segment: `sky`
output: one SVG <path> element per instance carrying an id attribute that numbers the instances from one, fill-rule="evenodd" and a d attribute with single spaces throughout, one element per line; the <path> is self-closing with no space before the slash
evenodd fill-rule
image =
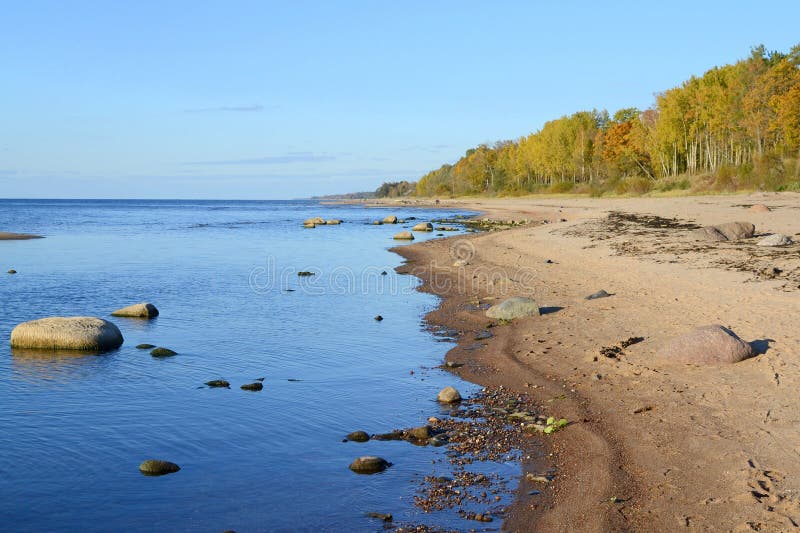
<path id="1" fill-rule="evenodd" d="M 406 1 L 398 2 L 146 1 L 133 2 L 6 0 L 0 4 L 0 198 L 147 198 L 282 199 L 374 189 L 385 181 L 416 180 L 430 170 L 454 161 L 478 144 L 518 138 L 541 128 L 546 121 L 581 110 L 652 106 L 655 95 L 713 67 L 745 58 L 754 44 L 785 52 L 800 41 L 797 25 L 800 2 L 673 1 L 669 2 Z"/>

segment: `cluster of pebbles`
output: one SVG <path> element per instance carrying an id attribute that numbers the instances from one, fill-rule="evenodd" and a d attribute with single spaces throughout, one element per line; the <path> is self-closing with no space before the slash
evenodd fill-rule
<path id="1" fill-rule="evenodd" d="M 492 471 L 491 463 L 502 464 L 522 460 L 526 450 L 534 444 L 533 437 L 542 433 L 548 418 L 537 413 L 538 409 L 533 399 L 526 395 L 513 392 L 503 387 L 483 388 L 476 396 L 452 404 L 446 416 L 429 418 L 427 425 L 421 428 L 399 429 L 387 433 L 371 435 L 371 440 L 404 440 L 416 445 L 446 446 L 445 460 L 448 464 L 448 475 L 429 475 L 422 478 L 413 504 L 424 513 L 451 511 L 465 520 L 477 522 L 491 522 L 502 519 L 506 511 L 503 500 L 509 501 L 512 495 L 509 480 Z M 424 532 L 445 530 L 422 524 L 394 524 L 391 529 L 397 532 Z"/>

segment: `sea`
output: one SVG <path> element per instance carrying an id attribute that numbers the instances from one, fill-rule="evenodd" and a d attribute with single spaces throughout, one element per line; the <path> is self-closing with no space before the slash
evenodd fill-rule
<path id="1" fill-rule="evenodd" d="M 372 434 L 421 425 L 443 411 L 434 399 L 441 388 L 452 384 L 466 397 L 479 389 L 438 368 L 453 339 L 432 334 L 423 317 L 438 304 L 435 296 L 418 292 L 419 278 L 394 272 L 402 260 L 388 249 L 401 243 L 391 236 L 415 222 L 471 215 L 463 211 L 402 207 L 374 208 L 357 205 L 327 205 L 310 201 L 0 200 L 0 230 L 44 235 L 44 239 L 0 242 L 0 467 L 0 520 L 7 531 L 384 531 L 387 525 L 366 513 L 392 513 L 394 524 L 426 524 L 432 528 L 466 530 L 476 526 L 451 513 L 424 513 L 413 504 L 421 479 L 445 461 L 446 448 L 415 446 L 403 441 L 342 442 L 347 433 L 360 429 Z M 10 331 L 21 322 L 48 316 L 95 316 L 114 321 L 126 339 L 119 349 L 101 355 L 11 351 Z M 347 466 L 361 455 L 379 455 L 393 463 L 387 471 L 373 475 L 355 475 Z M 156 304 L 161 315 L 151 320 L 110 317 L 111 311 L 140 301 Z M 150 458 L 172 461 L 182 467 L 178 473 L 153 478 L 140 474 L 138 464 Z M 136 346 L 143 342 L 176 350 L 177 356 L 159 359 Z M 342 220 L 342 224 L 305 229 L 302 221 L 313 216 Z M 403 225 L 370 225 L 390 214 L 409 221 Z M 231 388 L 209 388 L 203 384 L 216 378 L 230 381 Z M 263 378 L 263 391 L 245 391 L 240 386 Z M 415 233 L 416 242 L 441 237 L 434 233 Z M 516 472 L 514 465 L 504 465 L 508 476 Z M 481 530 L 500 530 L 498 521 Z"/>

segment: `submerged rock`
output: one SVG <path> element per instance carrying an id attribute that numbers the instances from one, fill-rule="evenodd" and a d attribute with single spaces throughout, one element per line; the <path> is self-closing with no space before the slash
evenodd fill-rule
<path id="1" fill-rule="evenodd" d="M 342 221 L 338 219 L 332 219 L 326 221 L 326 225 L 338 225 L 342 223 Z"/>
<path id="2" fill-rule="evenodd" d="M 414 240 L 414 237 L 412 233 L 408 231 L 405 231 L 395 234 L 393 238 L 396 240 Z"/>
<path id="3" fill-rule="evenodd" d="M 167 348 L 163 347 L 157 347 L 152 349 L 150 353 L 153 357 L 161 358 L 165 357 L 169 357 L 177 355 L 177 352 Z"/>
<path id="4" fill-rule="evenodd" d="M 370 224 L 373 225 L 382 225 L 383 223 L 383 222 L 379 220 L 375 220 Z"/>
<path id="5" fill-rule="evenodd" d="M 315 273 L 310 271 L 300 271 L 296 274 L 300 277 L 309 277 L 315 275 Z"/>
<path id="6" fill-rule="evenodd" d="M 152 459 L 149 459 L 142 462 L 139 467 L 140 473 L 150 476 L 158 476 L 178 472 L 181 468 L 176 464 L 168 461 Z"/>
<path id="7" fill-rule="evenodd" d="M 444 403 L 453 403 L 460 402 L 462 398 L 458 390 L 451 386 L 447 386 L 440 391 L 437 396 L 437 401 Z"/>
<path id="8" fill-rule="evenodd" d="M 426 425 L 424 426 L 408 429 L 406 432 L 406 436 L 417 440 L 425 440 L 430 439 L 433 435 L 432 431 L 430 426 Z"/>
<path id="9" fill-rule="evenodd" d="M 423 222 L 425 223 L 419 223 L 415 225 L 412 227 L 412 231 L 421 231 L 428 232 L 433 231 L 433 226 L 432 224 L 428 222 Z"/>
<path id="10" fill-rule="evenodd" d="M 14 269 L 10 269 L 6 272 L 9 274 L 15 274 L 18 272 Z"/>
<path id="11" fill-rule="evenodd" d="M 144 302 L 136 304 L 116 310 L 111 313 L 112 316 L 122 317 L 145 318 L 156 318 L 159 314 L 158 309 L 151 303 Z"/>
<path id="12" fill-rule="evenodd" d="M 212 380 L 208 382 L 205 382 L 205 386 L 206 385 L 211 388 L 228 388 L 230 387 L 230 383 L 228 381 L 220 379 L 221 380 Z"/>
<path id="13" fill-rule="evenodd" d="M 43 236 L 31 234 L 26 234 L 6 232 L 0 232 L 0 240 L 22 240 L 39 239 L 44 238 Z"/>
<path id="14" fill-rule="evenodd" d="M 510 298 L 489 308 L 485 313 L 487 317 L 503 320 L 511 320 L 522 317 L 535 316 L 540 316 L 540 311 L 538 305 L 532 298 L 519 296 Z"/>
<path id="15" fill-rule="evenodd" d="M 110 322 L 96 317 L 49 317 L 21 323 L 14 328 L 11 333 L 10 343 L 13 348 L 25 348 L 55 350 L 62 349 L 102 352 L 118 348 L 123 342 L 123 337 L 117 326 Z"/>
<path id="16" fill-rule="evenodd" d="M 384 471 L 392 464 L 380 457 L 374 456 L 363 456 L 354 460 L 349 466 L 352 471 L 359 474 L 372 474 Z"/>
<path id="17" fill-rule="evenodd" d="M 364 431 L 358 431 L 350 432 L 346 437 L 347 441 L 360 442 L 366 442 L 370 440 L 369 435 Z"/>
<path id="18" fill-rule="evenodd" d="M 394 519 L 393 518 L 392 514 L 385 513 L 368 512 L 364 514 L 366 517 L 378 519 L 386 522 L 390 522 Z"/>
<path id="19" fill-rule="evenodd" d="M 720 325 L 710 325 L 699 328 L 673 339 L 655 353 L 658 357 L 671 362 L 689 363 L 702 365 L 725 364 L 735 363 L 754 356 L 755 352 L 751 345 L 741 339 L 732 331 Z"/>
<path id="20" fill-rule="evenodd" d="M 148 349 L 146 350 L 152 349 L 157 347 L 153 344 L 143 343 L 135 346 L 136 349 L 143 349 L 141 350 Z"/>
<path id="21" fill-rule="evenodd" d="M 260 382 L 255 382 L 253 383 L 241 385 L 240 389 L 244 390 L 251 391 L 261 391 L 263 388 L 263 384 Z"/>
<path id="22" fill-rule="evenodd" d="M 780 246 L 785 246 L 795 244 L 791 237 L 785 235 L 779 234 L 774 234 L 768 236 L 761 240 L 756 244 L 759 246 L 767 246 L 771 247 Z"/>
<path id="23" fill-rule="evenodd" d="M 382 321 L 384 318 L 380 315 L 378 315 L 374 317 L 374 320 L 378 321 Z"/>

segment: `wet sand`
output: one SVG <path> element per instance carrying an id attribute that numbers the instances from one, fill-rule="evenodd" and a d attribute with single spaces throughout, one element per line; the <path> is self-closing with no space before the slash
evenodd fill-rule
<path id="1" fill-rule="evenodd" d="M 610 199 L 570 198 L 473 199 L 441 201 L 440 206 L 482 210 L 484 218 L 528 221 L 527 225 L 503 231 L 473 234 L 395 248 L 408 262 L 401 268 L 422 278 L 424 290 L 443 296 L 442 305 L 428 316 L 428 322 L 460 331 L 459 345 L 447 354 L 447 360 L 465 365 L 452 371 L 477 384 L 506 387 L 535 398 L 543 415 L 567 418 L 572 424 L 543 440 L 556 475 L 550 484 L 535 487 L 522 476 L 517 499 L 503 523 L 511 531 L 670 531 L 674 530 L 783 531 L 795 529 L 800 521 L 800 417 L 796 396 L 800 380 L 800 340 L 796 323 L 800 308 L 800 244 L 777 248 L 755 246 L 761 235 L 774 232 L 800 238 L 800 194 L 758 194 L 729 196 Z M 655 357 L 657 349 L 675 336 L 710 323 L 729 327 L 761 352 L 756 357 L 733 365 L 703 366 L 668 363 Z M 535 297 L 544 315 L 501 324 L 485 317 L 483 307 L 519 295 Z M 736 242 L 695 242 L 690 233 L 694 226 L 748 220 L 756 225 L 756 237 Z M 583 299 L 602 288 L 613 296 L 596 300 Z M 766 204 L 770 212 L 751 211 L 751 204 Z M 475 335 L 488 330 L 493 336 L 476 342 Z M 467 256 L 468 265 L 455 267 L 453 260 Z M 644 340 L 623 348 L 621 342 L 638 337 Z M 529 496 L 531 488 L 542 490 L 541 496 Z"/>
<path id="2" fill-rule="evenodd" d="M 24 240 L 44 238 L 42 236 L 30 234 L 25 234 L 6 232 L 0 232 L 0 241 L 5 240 Z"/>

